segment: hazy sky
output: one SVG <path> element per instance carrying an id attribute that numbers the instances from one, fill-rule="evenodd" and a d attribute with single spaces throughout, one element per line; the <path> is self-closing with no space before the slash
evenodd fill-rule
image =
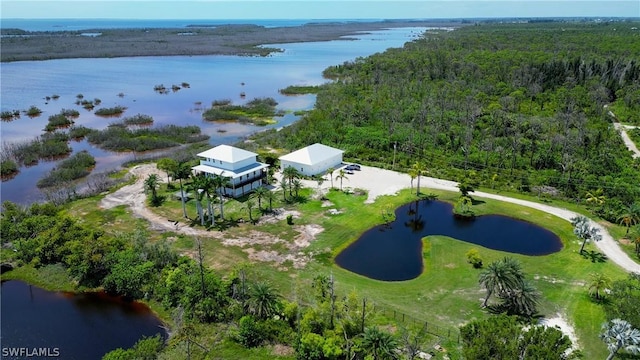
<path id="1" fill-rule="evenodd" d="M 460 18 L 483 17 L 578 17 L 589 16 L 640 17 L 640 0 L 607 1 L 575 0 L 421 0 L 397 1 L 361 0 L 342 1 L 338 0 L 295 0 L 283 1 L 261 0 L 237 0 L 233 1 L 213 0 L 186 1 L 166 0 L 139 0 L 135 1 L 123 0 L 97 1 L 85 0 L 1 0 L 0 5 L 0 18 L 109 18 L 132 19 L 327 19 L 371 18 L 376 19 L 409 18 Z"/>

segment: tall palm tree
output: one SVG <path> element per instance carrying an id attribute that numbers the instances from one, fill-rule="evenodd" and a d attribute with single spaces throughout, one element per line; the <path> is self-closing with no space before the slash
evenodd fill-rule
<path id="1" fill-rule="evenodd" d="M 583 253 L 585 244 L 589 241 L 594 241 L 596 242 L 602 240 L 602 236 L 603 235 L 599 234 L 600 229 L 595 227 L 590 227 L 590 222 L 588 218 L 580 215 L 571 219 L 571 222 L 574 227 L 573 233 L 579 238 L 583 240 L 579 253 L 582 254 Z"/>
<path id="2" fill-rule="evenodd" d="M 191 192 L 195 194 L 196 204 L 196 208 L 201 225 L 204 226 L 204 213 L 202 205 L 202 201 L 206 193 L 204 189 L 207 186 L 206 181 L 206 176 L 201 173 L 191 176 L 191 183 L 187 185 Z"/>
<path id="3" fill-rule="evenodd" d="M 209 219 L 212 226 L 215 224 L 215 218 L 214 213 L 212 207 L 211 197 L 215 195 L 216 191 L 216 187 L 214 179 L 210 176 L 204 175 L 203 173 L 203 177 L 201 181 L 201 185 L 207 200 L 207 210 L 209 215 Z"/>
<path id="4" fill-rule="evenodd" d="M 251 287 L 247 303 L 249 313 L 261 319 L 266 319 L 277 313 L 280 307 L 280 295 L 267 283 L 257 283 Z"/>
<path id="5" fill-rule="evenodd" d="M 412 168 L 408 170 L 408 174 L 410 177 L 411 191 L 413 191 L 413 184 L 414 178 L 415 180 L 418 175 L 418 172 L 414 169 Z"/>
<path id="6" fill-rule="evenodd" d="M 267 193 L 270 192 L 268 189 L 263 186 L 260 186 L 254 190 L 254 197 L 258 199 L 258 206 L 261 211 L 262 209 L 261 202 L 264 197 L 265 199 Z"/>
<path id="7" fill-rule="evenodd" d="M 604 298 L 604 294 L 606 289 L 611 287 L 611 279 L 603 273 L 592 273 L 590 277 L 591 277 L 589 288 L 589 294 L 595 298 L 596 300 L 600 300 Z"/>
<path id="8" fill-rule="evenodd" d="M 362 345 L 363 350 L 375 360 L 390 359 L 395 359 L 397 356 L 396 352 L 397 342 L 391 334 L 380 330 L 376 327 L 368 327 L 363 334 Z"/>
<path id="9" fill-rule="evenodd" d="M 269 204 L 269 212 L 272 212 L 273 210 L 272 204 L 274 199 L 275 199 L 276 195 L 273 191 L 267 191 L 265 194 L 265 200 L 267 200 Z"/>
<path id="10" fill-rule="evenodd" d="M 619 350 L 623 349 L 631 353 L 636 354 L 640 353 L 640 330 L 633 328 L 631 324 L 624 320 L 618 319 L 614 319 L 609 322 L 602 325 L 602 329 L 603 331 L 600 336 L 602 340 L 606 343 L 610 353 L 607 360 L 613 359 Z"/>
<path id="11" fill-rule="evenodd" d="M 296 198 L 298 198 L 299 194 L 299 190 L 303 188 L 303 186 L 302 182 L 298 179 L 294 179 L 292 183 L 291 182 L 291 187 L 295 193 Z"/>
<path id="12" fill-rule="evenodd" d="M 495 292 L 499 295 L 511 292 L 511 291 L 520 287 L 524 277 L 522 272 L 518 263 L 511 258 L 504 258 L 504 259 L 493 262 L 479 275 L 479 284 L 485 287 L 487 294 L 483 302 L 482 307 L 486 307 L 489 299 Z"/>
<path id="13" fill-rule="evenodd" d="M 294 179 L 298 179 L 301 175 L 299 171 L 293 167 L 289 166 L 284 169 L 282 173 L 283 177 L 287 179 L 290 186 L 289 189 L 289 195 L 292 196 L 292 187 L 293 181 Z"/>
<path id="14" fill-rule="evenodd" d="M 184 190 L 182 180 L 188 179 L 191 173 L 191 170 L 186 163 L 180 161 L 177 165 L 173 173 L 174 179 L 179 180 L 181 195 L 181 200 L 183 212 L 183 217 L 187 219 L 186 204 Z"/>
<path id="15" fill-rule="evenodd" d="M 342 190 L 343 179 L 347 179 L 348 181 L 348 177 L 347 177 L 345 172 L 342 168 L 341 170 L 340 168 L 339 173 L 336 177 L 336 180 L 340 179 L 340 188 L 341 192 Z"/>
<path id="16" fill-rule="evenodd" d="M 154 203 L 156 202 L 157 194 L 157 188 L 159 185 L 159 179 L 157 174 L 151 174 L 145 179 L 144 184 L 145 190 L 147 190 L 151 192 L 152 196 L 151 200 L 153 204 Z"/>
<path id="17" fill-rule="evenodd" d="M 249 218 L 251 223 L 253 223 L 252 211 L 256 204 L 255 203 L 253 200 L 254 199 L 249 199 L 245 202 L 245 206 L 248 212 Z"/>
<path id="18" fill-rule="evenodd" d="M 640 203 L 633 203 L 633 204 L 625 206 L 622 211 L 618 218 L 619 224 L 627 227 L 626 234 L 627 236 L 631 227 L 636 225 L 640 223 Z"/>
<path id="19" fill-rule="evenodd" d="M 282 188 L 283 192 L 283 201 L 286 202 L 287 200 L 286 196 L 286 192 L 288 187 L 288 183 L 286 178 L 284 177 L 282 177 L 280 181 L 280 187 Z"/>
<path id="20" fill-rule="evenodd" d="M 230 177 L 224 177 L 224 170 L 221 174 L 217 175 L 213 175 L 213 183 L 217 191 L 219 197 L 220 205 L 220 215 L 222 220 L 224 220 L 224 200 L 223 196 L 225 188 L 231 187 Z"/>
<path id="21" fill-rule="evenodd" d="M 413 164 L 412 169 L 415 173 L 417 177 L 417 180 L 416 195 L 420 195 L 420 180 L 422 175 L 424 174 L 426 170 L 426 166 L 421 161 L 417 161 L 417 162 Z"/>
<path id="22" fill-rule="evenodd" d="M 336 169 L 332 167 L 328 169 L 327 168 L 327 173 L 331 182 L 331 188 L 333 188 L 334 187 L 333 182 L 333 173 L 335 170 Z"/>

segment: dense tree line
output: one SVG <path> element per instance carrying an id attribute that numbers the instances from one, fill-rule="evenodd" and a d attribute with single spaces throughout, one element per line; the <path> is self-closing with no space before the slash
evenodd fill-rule
<path id="1" fill-rule="evenodd" d="M 262 142 L 295 149 L 318 141 L 344 149 L 348 158 L 365 163 L 405 170 L 418 160 L 425 161 L 430 175 L 460 180 L 471 170 L 475 171 L 481 184 L 492 184 L 517 190 L 561 194 L 569 198 L 584 199 L 585 193 L 601 188 L 607 200 L 601 212 L 614 221 L 619 208 L 640 199 L 640 171 L 611 124 L 613 118 L 605 106 L 612 104 L 610 109 L 624 111 L 629 121 L 636 121 L 632 109 L 637 109 L 640 90 L 640 48 L 637 31 L 631 30 L 635 23 L 606 24 L 553 23 L 549 24 L 504 24 L 469 26 L 449 32 L 427 32 L 422 38 L 395 49 L 326 69 L 324 75 L 336 81 L 323 87 L 317 97 L 316 108 L 293 126 L 259 135 Z"/>

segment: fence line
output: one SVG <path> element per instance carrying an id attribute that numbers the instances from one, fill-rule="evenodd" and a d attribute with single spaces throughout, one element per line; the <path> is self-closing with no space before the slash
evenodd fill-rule
<path id="1" fill-rule="evenodd" d="M 427 333 L 438 337 L 456 341 L 458 344 L 460 341 L 460 334 L 458 330 L 444 327 L 427 321 L 421 320 L 392 308 L 373 303 L 372 305 L 374 312 L 379 312 L 388 317 L 392 317 L 395 321 L 400 321 L 405 324 L 421 325 L 423 330 Z"/>

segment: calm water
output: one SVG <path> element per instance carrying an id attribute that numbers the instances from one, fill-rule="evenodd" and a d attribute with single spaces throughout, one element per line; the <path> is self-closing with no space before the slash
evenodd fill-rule
<path id="1" fill-rule="evenodd" d="M 504 216 L 494 215 L 479 216 L 472 220 L 458 219 L 453 216 L 451 204 L 440 201 L 418 201 L 400 207 L 395 212 L 396 220 L 390 224 L 378 226 L 369 230 L 336 257 L 336 263 L 343 268 L 374 279 L 388 281 L 399 281 L 413 279 L 423 272 L 422 249 L 422 238 L 429 235 L 443 235 L 492 249 L 526 255 L 547 255 L 561 250 L 562 244 L 558 236 L 548 230 L 533 224 Z"/>
<path id="2" fill-rule="evenodd" d="M 211 135 L 211 144 L 232 143 L 265 127 L 228 123 L 207 123 L 202 120 L 202 112 L 213 100 L 230 99 L 236 103 L 241 103 L 257 97 L 274 97 L 279 103 L 279 108 L 290 112 L 269 128 L 286 126 L 298 119 L 291 111 L 311 109 L 316 99 L 311 95 L 288 97 L 280 94 L 278 90 L 291 85 L 317 85 L 325 82 L 320 73 L 327 67 L 382 51 L 391 47 L 398 47 L 420 35 L 425 28 L 399 28 L 372 32 L 358 36 L 358 40 L 343 40 L 323 42 L 272 45 L 285 51 L 268 57 L 202 56 L 143 57 L 104 59 L 73 59 L 3 63 L 1 67 L 0 102 L 2 110 L 25 110 L 33 104 L 43 110 L 43 115 L 33 119 L 23 116 L 15 121 L 2 123 L 2 141 L 6 143 L 31 139 L 41 134 L 49 116 L 59 113 L 62 108 L 77 109 L 82 113 L 75 124 L 95 128 L 103 128 L 118 119 L 101 118 L 75 104 L 77 94 L 82 94 L 86 100 L 97 98 L 103 101 L 98 107 L 126 106 L 124 117 L 141 113 L 153 116 L 156 126 L 166 124 L 199 125 L 206 134 Z M 1 183 L 1 199 L 22 203 L 29 203 L 41 199 L 42 195 L 35 185 L 38 179 L 56 165 L 43 160 L 39 165 L 25 169 L 14 179 Z M 132 158 L 133 154 L 119 154 L 101 151 L 86 143 L 72 144 L 74 150 L 86 149 L 97 158 L 97 171 L 113 168 L 122 162 Z M 168 86 L 188 82 L 191 87 L 167 94 L 158 94 L 152 90 L 156 84 Z M 60 95 L 58 100 L 46 100 L 45 96 Z"/>
<path id="3" fill-rule="evenodd" d="M 1 314 L 2 348 L 50 348 L 52 352 L 57 347 L 60 359 L 99 359 L 107 352 L 119 347 L 126 348 L 130 347 L 143 336 L 166 335 L 161 323 L 146 306 L 140 303 L 128 303 L 100 294 L 82 294 L 78 295 L 58 292 L 50 292 L 19 281 L 10 281 L 1 283 Z M 4 357 L 8 359 L 16 359 L 16 357 Z"/>

